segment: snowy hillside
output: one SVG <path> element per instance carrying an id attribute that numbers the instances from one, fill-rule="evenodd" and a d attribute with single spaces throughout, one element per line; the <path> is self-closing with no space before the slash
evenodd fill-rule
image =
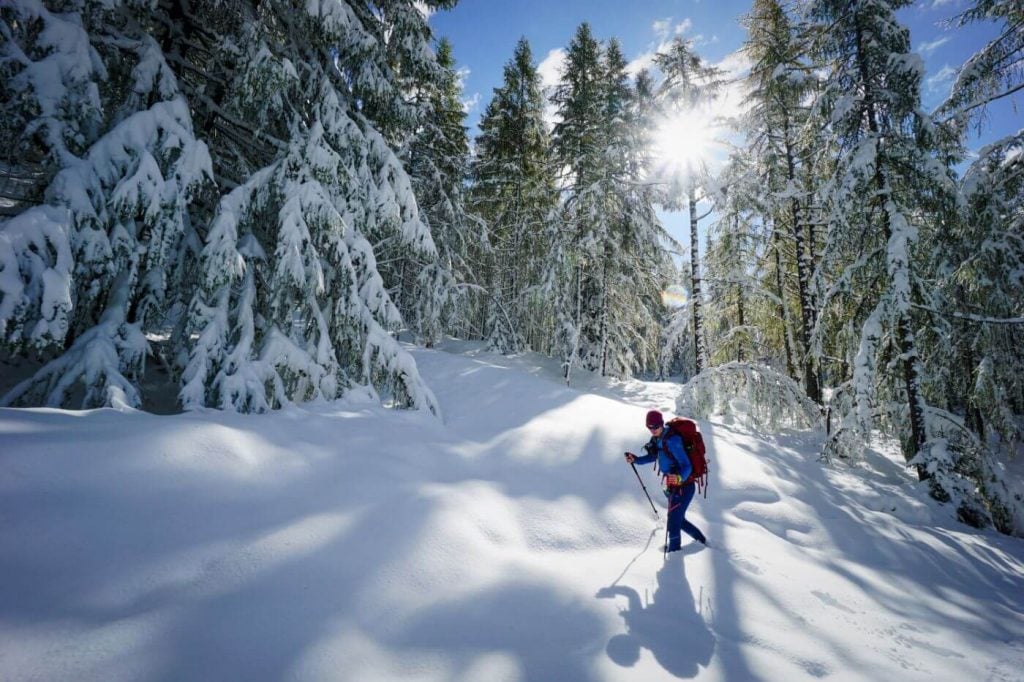
<path id="1" fill-rule="evenodd" d="M 959 525 L 895 461 L 873 451 L 855 470 L 822 467 L 813 437 L 798 433 L 766 440 L 734 423 L 702 422 L 712 461 L 710 496 L 694 502 L 690 516 L 710 537 L 712 549 L 690 547 L 663 560 L 662 531 L 622 454 L 644 443 L 643 413 L 652 406 L 672 411 L 673 385 L 592 381 L 585 392 L 562 387 L 552 367 L 530 356 L 508 359 L 450 343 L 444 350 L 412 352 L 443 410 L 444 423 L 424 413 L 387 411 L 372 404 L 325 404 L 258 417 L 212 411 L 167 417 L 107 409 L 81 413 L 39 409 L 0 412 L 0 679 L 19 680 L 655 680 L 699 677 L 703 680 L 1019 680 L 1024 666 L 1024 541 Z M 641 472 L 656 502 L 662 502 L 652 470 Z"/>

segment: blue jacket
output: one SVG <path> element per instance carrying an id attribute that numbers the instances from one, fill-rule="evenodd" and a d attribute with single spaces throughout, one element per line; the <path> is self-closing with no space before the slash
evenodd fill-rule
<path id="1" fill-rule="evenodd" d="M 649 454 L 637 458 L 635 463 L 646 464 L 658 460 L 658 469 L 664 474 L 674 473 L 679 475 L 685 480 L 692 474 L 692 466 L 684 447 L 682 437 L 673 431 L 666 425 L 663 429 L 660 437 L 652 437 L 648 445 L 654 446 L 644 448 Z"/>

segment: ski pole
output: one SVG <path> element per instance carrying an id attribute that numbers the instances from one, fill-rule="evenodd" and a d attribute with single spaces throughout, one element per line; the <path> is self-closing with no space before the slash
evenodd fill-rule
<path id="1" fill-rule="evenodd" d="M 656 518 L 660 518 L 657 510 L 651 499 L 646 487 L 643 482 L 634 464 L 636 463 L 630 462 L 632 468 L 655 514 Z"/>

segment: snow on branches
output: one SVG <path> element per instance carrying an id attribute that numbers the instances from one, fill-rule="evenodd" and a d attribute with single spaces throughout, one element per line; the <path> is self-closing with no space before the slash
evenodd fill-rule
<path id="1" fill-rule="evenodd" d="M 677 401 L 677 412 L 703 419 L 712 414 L 727 414 L 741 417 L 755 427 L 775 430 L 781 427 L 813 428 L 821 424 L 821 411 L 818 405 L 808 399 L 802 387 L 790 378 L 766 366 L 737 362 L 731 362 L 719 366 L 708 368 L 685 384 Z"/>

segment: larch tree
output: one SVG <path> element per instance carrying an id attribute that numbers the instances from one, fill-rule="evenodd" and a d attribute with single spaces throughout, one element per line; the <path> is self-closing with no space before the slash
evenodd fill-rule
<path id="1" fill-rule="evenodd" d="M 920 242 L 921 232 L 935 227 L 925 218 L 928 206 L 947 201 L 954 191 L 951 172 L 939 153 L 933 122 L 920 108 L 920 85 L 924 70 L 919 56 L 910 52 L 909 34 L 894 14 L 906 1 L 866 0 L 851 7 L 845 2 L 819 0 L 812 5 L 813 16 L 820 22 L 819 49 L 829 65 L 828 83 L 818 103 L 840 150 L 836 172 L 827 191 L 829 221 L 822 262 L 831 279 L 822 307 L 822 316 L 840 316 L 856 331 L 855 344 L 848 349 L 853 373 L 849 383 L 839 388 L 832 407 L 840 413 L 840 427 L 830 437 L 829 448 L 849 451 L 861 447 L 872 427 L 889 427 L 898 435 L 905 459 L 929 485 L 933 497 L 953 502 L 962 519 L 973 520 L 985 514 L 972 481 L 963 472 L 962 453 L 951 448 L 942 428 L 943 413 L 928 401 L 922 389 L 923 371 L 917 334 L 921 322 L 915 307 L 928 299 L 929 287 L 922 279 L 927 247 Z"/>
<path id="2" fill-rule="evenodd" d="M 813 274 L 817 265 L 814 252 L 815 228 L 808 205 L 813 188 L 803 186 L 807 175 L 804 171 L 816 137 L 808 134 L 808 100 L 816 88 L 816 82 L 805 56 L 806 46 L 778 0 L 757 0 L 743 22 L 749 33 L 744 49 L 753 62 L 747 81 L 750 89 L 743 124 L 747 138 L 746 146 L 758 160 L 759 170 L 770 193 L 764 213 L 772 225 L 776 254 L 784 243 L 792 242 L 794 248 L 799 312 L 799 359 L 802 381 L 808 397 L 815 402 L 822 401 L 811 336 L 817 317 Z M 781 257 L 775 269 L 781 282 L 784 270 Z M 788 328 L 788 306 L 782 305 L 786 312 L 782 319 Z M 784 295 L 783 287 L 777 286 L 780 297 Z"/>
<path id="3" fill-rule="evenodd" d="M 663 76 L 658 90 L 659 114 L 665 122 L 675 121 L 674 125 L 694 125 L 721 86 L 719 70 L 706 64 L 694 50 L 690 42 L 677 36 L 667 50 L 656 55 L 655 64 Z M 708 177 L 706 160 L 692 157 L 685 159 L 685 168 L 670 167 L 672 186 L 662 197 L 668 207 L 679 205 L 679 196 L 685 196 L 689 212 L 690 234 L 690 263 L 691 297 L 690 308 L 692 315 L 695 371 L 698 375 L 708 365 L 702 305 L 704 297 L 701 282 L 701 267 L 699 254 L 698 225 L 700 218 L 698 204 L 705 196 L 704 185 Z"/>

